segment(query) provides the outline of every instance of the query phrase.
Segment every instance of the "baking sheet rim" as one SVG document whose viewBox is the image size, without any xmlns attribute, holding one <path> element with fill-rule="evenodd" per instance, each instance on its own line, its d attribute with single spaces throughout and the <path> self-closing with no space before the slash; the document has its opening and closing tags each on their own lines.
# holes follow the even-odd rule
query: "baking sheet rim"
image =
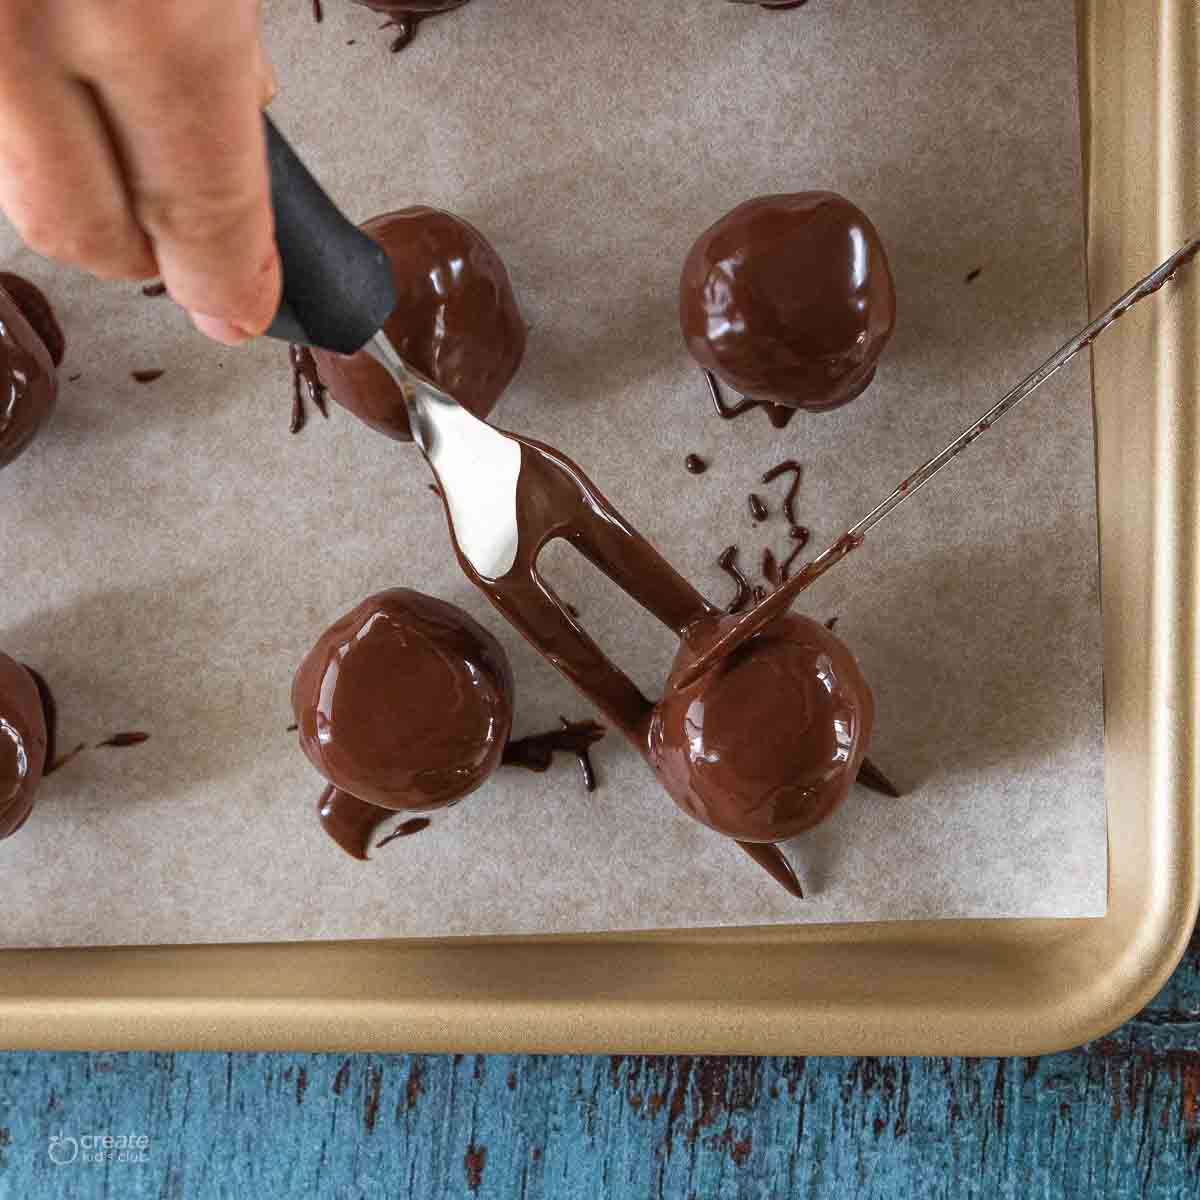
<svg viewBox="0 0 1200 1200">
<path fill-rule="evenodd" d="M 1106 683 L 1106 786 L 1110 831 L 1110 911 L 1105 919 L 910 922 L 578 937 L 14 951 L 0 952 L 0 1044 L 13 1048 L 644 1051 L 1004 1054 L 1045 1052 L 1080 1042 L 1118 1025 L 1154 995 L 1184 953 L 1200 894 L 1195 775 L 1196 407 L 1171 401 L 1197 389 L 1197 353 L 1183 333 L 1200 325 L 1196 288 L 1178 294 L 1173 314 L 1155 309 L 1147 342 L 1118 329 L 1096 348 Z M 1200 151 L 1180 130 L 1195 129 L 1198 17 L 1179 0 L 1079 0 L 1090 295 L 1095 310 L 1150 256 L 1162 257 L 1190 230 Z M 1128 424 L 1123 383 L 1155 379 L 1148 429 Z M 1132 503 L 1111 468 L 1137 475 L 1133 444 L 1156 456 Z M 1154 171 L 1157 204 L 1131 204 L 1125 186 Z M 1124 614 L 1147 603 L 1148 636 L 1131 646 Z"/>
</svg>

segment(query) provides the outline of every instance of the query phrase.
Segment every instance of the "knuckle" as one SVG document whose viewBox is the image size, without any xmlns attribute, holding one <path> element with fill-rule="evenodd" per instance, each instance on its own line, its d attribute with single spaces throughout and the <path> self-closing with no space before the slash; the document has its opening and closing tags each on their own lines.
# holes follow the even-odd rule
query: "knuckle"
<svg viewBox="0 0 1200 1200">
<path fill-rule="evenodd" d="M 222 5 L 221 19 L 214 20 L 214 5 L 197 3 L 193 0 L 93 0 L 81 20 L 92 48 L 110 55 L 124 51 L 134 58 L 151 50 L 156 56 L 174 57 L 183 63 L 194 62 L 198 56 L 235 45 L 257 15 L 256 6 L 240 3 Z"/>
<path fill-rule="evenodd" d="M 47 258 L 96 271 L 118 269 L 140 261 L 135 242 L 130 236 L 126 224 L 118 219 L 102 216 L 73 221 L 33 216 L 23 223 L 18 223 L 18 232 L 31 248 Z"/>
<path fill-rule="evenodd" d="M 144 226 L 158 238 L 189 245 L 200 245 L 231 242 L 255 219 L 259 198 L 243 187 L 211 188 L 188 195 L 161 194 L 144 196 L 138 204 L 138 216 Z"/>
</svg>

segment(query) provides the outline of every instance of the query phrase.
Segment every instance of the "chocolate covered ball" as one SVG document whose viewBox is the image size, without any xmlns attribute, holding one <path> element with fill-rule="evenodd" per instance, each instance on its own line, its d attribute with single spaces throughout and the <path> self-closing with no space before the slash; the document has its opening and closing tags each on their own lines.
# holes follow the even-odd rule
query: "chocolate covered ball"
<svg viewBox="0 0 1200 1200">
<path fill-rule="evenodd" d="M 42 778 L 48 747 L 48 732 L 41 694 L 33 677 L 27 669 L 6 655 L 0 654 L 0 838 L 8 838 L 21 827 L 33 809 L 36 790 Z"/>
<path fill-rule="evenodd" d="M 54 407 L 57 393 L 56 365 L 62 358 L 62 337 L 46 299 L 34 285 L 16 276 L 0 274 L 0 468 L 11 462 L 27 448 L 47 421 Z"/>
<path fill-rule="evenodd" d="M 696 361 L 734 389 L 755 400 L 814 411 L 832 409 L 848 403 L 868 388 L 895 324 L 895 292 L 886 254 L 877 231 L 862 211 L 836 193 L 815 191 L 755 198 L 734 209 L 702 234 L 687 256 L 680 283 L 680 322 L 685 342 Z"/>
<path fill-rule="evenodd" d="M 293 681 L 292 703 L 302 749 L 319 772 L 337 788 L 372 805 L 391 810 L 424 812 L 452 805 L 479 787 L 499 764 L 512 726 L 513 680 L 507 656 L 497 640 L 462 610 L 438 599 L 407 589 L 394 589 L 371 596 L 331 626 L 305 658 Z"/>
<path fill-rule="evenodd" d="M 871 734 L 874 708 L 872 694 L 848 648 L 821 623 L 790 613 L 753 638 L 687 688 L 675 689 L 670 681 L 697 658 L 735 618 L 725 618 L 682 647 L 652 721 L 649 740 L 650 759 L 667 791 L 685 812 L 724 835 L 746 842 L 780 842 L 824 821 L 843 800 L 856 777 Z"/>
<path fill-rule="evenodd" d="M 383 247 L 391 262 L 399 303 L 384 328 L 401 357 L 476 415 L 485 419 L 515 374 L 523 356 L 527 335 L 504 263 L 484 237 L 468 223 L 450 213 L 426 207 L 414 207 L 371 219 L 361 227 Z M 349 356 L 316 350 L 320 378 L 336 401 L 379 431 L 399 440 L 412 440 L 408 417 L 401 393 L 385 370 L 365 352 Z"/>
</svg>

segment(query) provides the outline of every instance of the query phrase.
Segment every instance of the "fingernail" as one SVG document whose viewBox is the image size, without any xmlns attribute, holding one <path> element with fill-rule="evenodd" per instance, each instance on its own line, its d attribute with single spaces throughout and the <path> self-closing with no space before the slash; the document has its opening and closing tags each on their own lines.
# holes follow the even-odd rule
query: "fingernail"
<svg viewBox="0 0 1200 1200">
<path fill-rule="evenodd" d="M 226 319 L 194 312 L 190 314 L 193 323 L 200 332 L 212 339 L 226 345 L 235 346 L 250 340 L 254 335 L 242 327 Z"/>
</svg>

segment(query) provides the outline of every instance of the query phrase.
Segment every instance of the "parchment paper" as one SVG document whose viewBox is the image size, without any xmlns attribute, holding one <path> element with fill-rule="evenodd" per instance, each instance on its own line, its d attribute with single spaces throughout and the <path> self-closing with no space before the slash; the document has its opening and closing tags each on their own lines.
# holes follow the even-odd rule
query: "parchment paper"
<svg viewBox="0 0 1200 1200">
<path fill-rule="evenodd" d="M 0 846 L 4 944 L 28 946 L 606 930 L 776 922 L 1103 913 L 1106 899 L 1093 449 L 1087 361 L 1078 363 L 987 437 L 807 595 L 803 609 L 838 624 L 873 686 L 879 708 L 872 757 L 905 788 L 902 801 L 855 789 L 836 818 L 789 846 L 812 896 L 797 904 L 731 844 L 678 812 L 631 749 L 613 734 L 594 754 L 602 790 L 587 798 L 568 758 L 543 777 L 508 770 L 424 833 L 355 863 L 324 836 L 313 815 L 320 782 L 287 732 L 291 673 L 321 629 L 373 590 L 405 584 L 461 604 L 502 638 L 517 674 L 517 734 L 536 732 L 590 707 L 510 631 L 457 571 L 421 458 L 337 410 L 290 438 L 286 350 L 271 343 L 232 353 L 199 340 L 169 301 L 85 280 L 36 260 L 3 230 L 0 260 L 50 291 L 69 335 L 60 410 L 34 449 L 0 474 L 0 647 L 46 673 L 59 697 L 63 744 L 141 728 L 153 736 L 139 748 L 89 751 L 46 783 L 27 828 Z M 750 568 L 766 544 L 785 549 L 781 485 L 756 486 L 764 469 L 791 455 L 806 465 L 798 512 L 820 549 L 1084 320 L 1075 40 L 1069 0 L 893 0 L 886 5 L 822 1 L 783 14 L 712 0 L 482 0 L 424 25 L 411 49 L 393 58 L 376 14 L 333 0 L 320 27 L 300 0 L 267 3 L 268 41 L 281 81 L 275 116 L 353 217 L 423 201 L 455 210 L 483 229 L 506 259 L 532 333 L 525 365 L 495 417 L 574 455 L 636 525 L 714 599 L 732 595 L 714 560 L 733 541 Z M 873 388 L 851 407 L 772 430 L 761 413 L 719 422 L 677 332 L 676 282 L 693 237 L 734 204 L 761 192 L 834 188 L 868 211 L 889 249 L 899 294 L 899 327 Z M 655 695 L 673 651 L 672 638 L 567 550 L 554 550 L 548 573 L 600 642 Z M 771 520 L 754 530 L 745 500 L 754 489 L 771 503 Z M 689 451 L 712 461 L 704 477 L 684 472 Z M 142 367 L 167 371 L 150 386 L 130 380 Z"/>
</svg>

